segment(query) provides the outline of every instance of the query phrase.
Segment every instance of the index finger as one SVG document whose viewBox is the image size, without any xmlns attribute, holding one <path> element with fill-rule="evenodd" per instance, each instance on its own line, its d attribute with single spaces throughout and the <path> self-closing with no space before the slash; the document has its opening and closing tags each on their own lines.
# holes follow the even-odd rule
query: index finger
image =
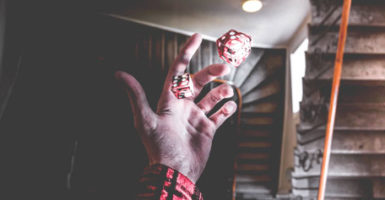
<svg viewBox="0 0 385 200">
<path fill-rule="evenodd" d="M 184 74 L 185 71 L 192 57 L 199 47 L 202 41 L 202 38 L 200 34 L 196 33 L 187 41 L 177 57 L 172 66 L 169 70 L 166 80 L 165 85 L 165 89 L 170 91 L 170 87 L 172 86 L 172 77 L 175 76 Z"/>
</svg>

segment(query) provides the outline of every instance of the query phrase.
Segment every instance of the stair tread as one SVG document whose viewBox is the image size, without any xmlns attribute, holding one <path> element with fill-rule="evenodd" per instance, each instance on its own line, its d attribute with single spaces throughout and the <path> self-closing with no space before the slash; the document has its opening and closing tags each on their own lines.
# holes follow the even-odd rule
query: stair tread
<svg viewBox="0 0 385 200">
<path fill-rule="evenodd" d="M 360 128 L 364 127 L 373 128 L 378 128 L 385 129 L 385 124 L 383 119 L 385 119 L 385 107 L 383 103 L 379 103 L 359 104 L 344 103 L 337 106 L 336 118 L 335 127 L 344 126 L 350 127 L 352 128 L 356 127 Z M 328 111 L 323 110 L 317 114 L 312 115 L 311 113 L 317 112 L 317 107 L 311 104 L 301 104 L 301 125 L 307 125 L 311 127 L 316 126 L 320 124 L 326 124 L 327 116 Z"/>
<path fill-rule="evenodd" d="M 345 45 L 345 52 L 353 52 L 357 53 L 364 52 L 369 53 L 373 52 L 380 53 L 385 53 L 385 28 L 363 27 L 354 28 L 356 27 L 350 27 L 348 33 Z M 337 48 L 338 40 L 338 29 L 332 29 L 327 32 L 322 31 L 322 27 L 313 26 L 309 26 L 309 45 L 308 52 L 314 52 L 318 51 L 323 52 L 335 52 Z"/>
<path fill-rule="evenodd" d="M 385 84 L 385 76 L 384 79 L 359 79 L 347 78 L 341 77 L 341 84 L 343 88 L 343 85 L 359 85 L 378 86 L 384 86 Z M 309 84 L 316 84 L 331 85 L 332 83 L 332 79 L 330 78 L 321 78 L 313 79 L 305 77 L 303 79 L 303 83 L 304 85 Z"/>
<path fill-rule="evenodd" d="M 272 146 L 272 143 L 267 141 L 245 141 L 243 142 L 239 142 L 238 145 L 240 147 L 257 148 L 267 148 Z"/>
<path fill-rule="evenodd" d="M 241 159 L 258 160 L 265 160 L 270 158 L 270 154 L 268 153 L 252 153 L 248 152 L 244 153 L 242 152 L 238 152 L 240 153 L 237 153 L 236 157 L 237 159 Z"/>
<path fill-rule="evenodd" d="M 381 154 L 385 154 L 385 132 L 375 132 L 370 134 L 363 132 L 354 132 L 338 131 L 334 134 L 333 141 L 331 151 L 332 154 L 370 154 L 374 155 Z M 324 137 L 322 137 L 317 140 L 313 140 L 303 144 L 298 144 L 297 147 L 300 151 L 308 151 L 318 149 L 323 149 L 324 143 Z M 325 133 L 321 134 L 324 135 Z"/>
<path fill-rule="evenodd" d="M 310 142 L 324 138 L 326 131 L 325 127 L 324 126 L 307 132 L 305 133 L 299 132 L 304 130 L 298 130 L 297 139 L 298 146 L 299 145 L 303 145 Z M 340 130 L 334 129 L 334 135 L 337 135 L 341 133 L 344 134 L 364 134 L 368 135 L 373 134 L 384 134 L 385 136 L 385 130 Z"/>
<path fill-rule="evenodd" d="M 376 128 L 364 127 L 360 127 L 342 126 L 337 126 L 333 129 L 336 131 L 372 131 L 385 131 L 385 129 L 381 128 Z M 297 131 L 300 133 L 302 133 L 307 131 L 311 129 L 316 130 L 326 130 L 326 126 L 324 125 L 318 127 L 314 129 L 312 126 L 301 124 L 300 123 L 297 127 Z"/>
<path fill-rule="evenodd" d="M 357 155 L 359 154 L 347 155 L 345 154 L 341 155 L 337 154 L 330 157 L 330 160 L 328 176 L 341 177 L 347 176 L 350 177 L 385 177 L 385 168 L 382 167 L 385 165 L 385 154 L 375 155 Z M 311 161 L 311 165 L 305 162 L 305 167 L 299 163 L 301 163 L 298 156 L 296 156 L 295 159 L 296 166 L 291 176 L 298 178 L 305 177 L 320 176 L 321 162 L 318 157 L 314 160 Z M 311 159 L 312 155 L 308 154 L 309 155 L 307 160 Z M 297 154 L 302 155 L 299 151 Z M 315 154 L 318 155 L 318 153 Z"/>
<path fill-rule="evenodd" d="M 241 131 L 238 136 L 241 137 L 252 137 L 263 138 L 271 136 L 272 132 L 273 131 L 265 130 L 241 130 Z"/>
<path fill-rule="evenodd" d="M 261 183 L 271 182 L 272 181 L 272 177 L 268 175 L 264 174 L 260 175 L 251 175 L 241 174 L 237 174 L 235 177 L 236 182 L 239 183 L 248 183 L 257 185 Z"/>
<path fill-rule="evenodd" d="M 269 171 L 270 167 L 270 165 L 268 164 L 245 164 L 241 163 L 243 164 L 237 164 L 236 172 L 237 171 L 253 171 L 251 172 L 256 171 L 254 172 L 261 171 Z"/>
<path fill-rule="evenodd" d="M 350 14 L 349 25 L 360 24 L 364 24 L 368 26 L 385 26 L 385 17 L 382 13 L 385 8 L 385 6 L 382 1 L 362 1 L 356 0 L 353 1 Z M 340 14 L 342 11 L 342 6 L 341 1 L 332 2 L 329 1 L 327 2 L 331 9 L 326 9 L 318 4 L 312 4 L 312 24 L 316 25 L 321 23 L 327 15 L 334 5 L 338 5 L 338 8 L 332 13 L 330 17 L 326 22 L 327 24 L 331 24 Z M 340 20 L 337 23 L 338 26 L 340 24 Z"/>
<path fill-rule="evenodd" d="M 236 192 L 239 193 L 243 193 L 266 194 L 270 194 L 271 192 L 271 191 L 270 187 L 260 184 L 259 185 L 243 183 L 238 183 L 240 184 L 236 184 Z"/>
</svg>

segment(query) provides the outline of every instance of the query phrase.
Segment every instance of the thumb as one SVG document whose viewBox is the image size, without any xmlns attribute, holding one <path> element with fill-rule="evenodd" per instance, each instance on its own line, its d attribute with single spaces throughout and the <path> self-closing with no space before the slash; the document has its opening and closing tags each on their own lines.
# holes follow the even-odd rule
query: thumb
<svg viewBox="0 0 385 200">
<path fill-rule="evenodd" d="M 155 129 L 156 125 L 156 115 L 149 106 L 145 93 L 142 87 L 138 81 L 131 75 L 123 71 L 119 71 L 115 73 L 116 79 L 123 83 L 125 88 L 127 91 L 131 107 L 133 111 L 135 123 L 135 127 L 139 130 L 147 132 Z"/>
</svg>

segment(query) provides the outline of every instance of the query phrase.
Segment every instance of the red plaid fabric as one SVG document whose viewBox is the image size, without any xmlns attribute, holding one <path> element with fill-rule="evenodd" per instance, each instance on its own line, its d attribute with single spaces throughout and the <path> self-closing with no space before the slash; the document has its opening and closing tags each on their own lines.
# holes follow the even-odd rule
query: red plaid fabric
<svg viewBox="0 0 385 200">
<path fill-rule="evenodd" d="M 144 173 L 139 182 L 139 189 L 135 199 L 144 200 L 203 200 L 202 194 L 200 192 L 193 182 L 192 182 L 185 176 L 177 171 L 173 169 L 163 165 L 158 164 L 149 167 L 144 170 Z"/>
</svg>

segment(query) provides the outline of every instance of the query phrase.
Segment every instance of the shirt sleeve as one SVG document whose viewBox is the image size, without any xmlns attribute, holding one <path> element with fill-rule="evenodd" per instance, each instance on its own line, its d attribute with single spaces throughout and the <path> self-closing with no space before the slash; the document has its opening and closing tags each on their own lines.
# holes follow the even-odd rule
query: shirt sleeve
<svg viewBox="0 0 385 200">
<path fill-rule="evenodd" d="M 177 171 L 173 169 L 163 165 L 157 164 L 146 168 L 142 176 L 139 181 L 139 185 L 138 190 L 136 197 L 137 200 L 203 200 L 202 195 L 194 183 L 185 176 Z"/>
</svg>

